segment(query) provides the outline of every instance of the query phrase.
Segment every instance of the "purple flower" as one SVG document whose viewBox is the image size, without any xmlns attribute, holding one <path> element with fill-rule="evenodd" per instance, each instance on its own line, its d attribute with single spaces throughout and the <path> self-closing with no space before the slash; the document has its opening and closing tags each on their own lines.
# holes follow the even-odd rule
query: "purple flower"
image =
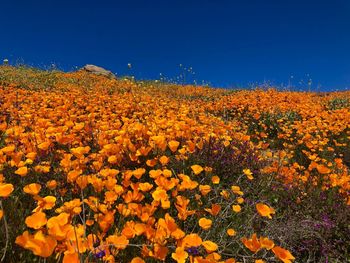
<svg viewBox="0 0 350 263">
<path fill-rule="evenodd" d="M 95 258 L 99 259 L 103 258 L 106 254 L 105 250 L 99 250 L 98 252 L 94 254 Z"/>
<path fill-rule="evenodd" d="M 196 256 L 200 254 L 198 248 L 200 247 L 189 247 L 191 248 L 187 248 L 186 251 L 190 254 Z"/>
</svg>

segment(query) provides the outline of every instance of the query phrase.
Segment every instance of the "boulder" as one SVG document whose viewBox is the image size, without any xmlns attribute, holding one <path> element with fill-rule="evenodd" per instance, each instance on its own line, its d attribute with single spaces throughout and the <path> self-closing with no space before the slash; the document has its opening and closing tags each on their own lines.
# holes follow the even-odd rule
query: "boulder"
<svg viewBox="0 0 350 263">
<path fill-rule="evenodd" d="M 105 76 L 109 78 L 116 78 L 115 74 L 110 71 L 103 68 L 95 65 L 88 64 L 81 68 L 81 70 L 82 70 L 93 74 Z"/>
</svg>

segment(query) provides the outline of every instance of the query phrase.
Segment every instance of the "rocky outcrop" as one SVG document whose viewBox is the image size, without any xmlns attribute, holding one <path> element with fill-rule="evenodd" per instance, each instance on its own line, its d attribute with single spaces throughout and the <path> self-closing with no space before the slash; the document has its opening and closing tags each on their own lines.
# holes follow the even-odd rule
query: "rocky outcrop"
<svg viewBox="0 0 350 263">
<path fill-rule="evenodd" d="M 82 70 L 93 74 L 105 76 L 109 78 L 116 78 L 116 75 L 112 73 L 112 72 L 101 67 L 94 65 L 88 64 L 81 68 L 81 70 Z"/>
</svg>

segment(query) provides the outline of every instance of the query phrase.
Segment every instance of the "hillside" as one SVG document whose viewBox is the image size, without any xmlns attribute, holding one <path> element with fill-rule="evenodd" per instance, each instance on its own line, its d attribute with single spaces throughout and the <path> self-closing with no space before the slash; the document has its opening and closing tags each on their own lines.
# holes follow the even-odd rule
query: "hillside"
<svg viewBox="0 0 350 263">
<path fill-rule="evenodd" d="M 47 262 L 247 262 L 350 262 L 350 175 L 350 91 L 322 93 L 281 91 L 276 89 L 232 90 L 146 81 L 100 76 L 83 71 L 71 72 L 47 71 L 26 67 L 0 66 L 0 259 L 4 262 Z"/>
</svg>

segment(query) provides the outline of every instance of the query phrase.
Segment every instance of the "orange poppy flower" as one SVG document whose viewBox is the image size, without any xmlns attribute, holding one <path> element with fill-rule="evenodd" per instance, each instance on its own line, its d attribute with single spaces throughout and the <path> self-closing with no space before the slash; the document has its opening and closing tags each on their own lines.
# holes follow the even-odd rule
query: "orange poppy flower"
<svg viewBox="0 0 350 263">
<path fill-rule="evenodd" d="M 34 183 L 26 185 L 23 189 L 24 192 L 31 195 L 36 195 L 40 192 L 41 188 L 41 185 L 36 183 Z"/>
<path fill-rule="evenodd" d="M 178 240 L 182 238 L 186 235 L 184 231 L 183 231 L 179 228 L 176 229 L 176 230 L 171 233 L 171 235 L 174 239 Z"/>
<path fill-rule="evenodd" d="M 221 210 L 221 205 L 217 204 L 212 204 L 212 207 L 210 208 L 205 208 L 204 210 L 208 212 L 209 213 L 214 216 L 218 215 Z"/>
<path fill-rule="evenodd" d="M 168 144 L 169 148 L 172 152 L 176 152 L 176 151 L 178 148 L 180 144 L 178 141 L 172 140 L 173 141 L 169 141 Z"/>
<path fill-rule="evenodd" d="M 183 246 L 187 248 L 190 247 L 197 247 L 201 245 L 202 244 L 202 240 L 200 236 L 198 234 L 192 233 L 194 234 L 190 234 L 186 235 L 182 241 Z"/>
<path fill-rule="evenodd" d="M 250 169 L 244 169 L 243 172 L 247 177 L 249 180 L 253 180 L 254 178 Z"/>
<path fill-rule="evenodd" d="M 202 229 L 207 230 L 211 228 L 212 224 L 212 220 L 205 218 L 200 218 L 198 224 L 199 222 L 199 225 Z"/>
<path fill-rule="evenodd" d="M 157 259 L 164 261 L 166 257 L 168 254 L 169 249 L 165 246 L 162 246 L 158 244 L 155 244 L 154 247 L 154 252 L 150 255 L 156 258 Z"/>
<path fill-rule="evenodd" d="M 203 248 L 204 247 L 207 252 L 207 253 L 211 253 L 217 250 L 218 249 L 218 245 L 215 243 L 211 241 L 204 241 L 202 244 Z"/>
<path fill-rule="evenodd" d="M 138 189 L 144 192 L 146 192 L 150 191 L 153 187 L 153 185 L 147 182 L 143 183 L 141 183 L 138 185 Z"/>
<path fill-rule="evenodd" d="M 46 185 L 50 190 L 54 190 L 57 186 L 57 181 L 55 180 L 51 180 L 47 182 Z"/>
<path fill-rule="evenodd" d="M 50 148 L 50 142 L 46 141 L 48 142 L 43 142 L 38 145 L 38 149 L 45 151 L 48 150 L 49 146 Z"/>
<path fill-rule="evenodd" d="M 191 180 L 192 179 L 188 176 L 183 174 L 178 174 L 178 177 L 182 180 L 180 185 L 178 185 L 178 190 L 181 191 L 188 190 L 186 189 L 191 190 L 195 189 L 198 185 L 199 184 L 195 181 Z"/>
<path fill-rule="evenodd" d="M 141 178 L 144 173 L 145 175 L 146 170 L 143 168 L 139 168 L 135 170 L 132 172 L 132 173 L 135 178 L 139 179 Z"/>
<path fill-rule="evenodd" d="M 39 211 L 37 212 L 36 212 L 30 216 L 28 216 L 25 220 L 25 224 L 29 227 L 35 229 L 39 229 L 47 223 L 47 221 L 46 214 L 40 211 Z"/>
<path fill-rule="evenodd" d="M 142 258 L 138 257 L 136 257 L 132 259 L 130 263 L 145 263 L 145 262 Z"/>
<path fill-rule="evenodd" d="M 242 238 L 242 240 L 241 240 L 246 247 L 251 251 L 254 253 L 255 253 L 261 249 L 262 248 L 260 243 L 258 239 L 257 238 L 256 234 L 254 232 L 251 239 L 247 239 L 246 237 Z"/>
<path fill-rule="evenodd" d="M 80 263 L 79 254 L 74 252 L 75 253 L 68 253 L 68 251 L 66 251 L 64 255 L 62 263 Z"/>
<path fill-rule="evenodd" d="M 204 196 L 208 194 L 210 191 L 211 193 L 211 186 L 209 185 L 199 185 L 199 189 L 202 195 Z"/>
<path fill-rule="evenodd" d="M 3 210 L 0 209 L 0 220 L 1 220 L 4 214 Z"/>
<path fill-rule="evenodd" d="M 68 172 L 67 176 L 67 180 L 68 182 L 72 182 L 76 181 L 77 178 L 82 174 L 82 170 L 80 169 L 78 170 L 73 170 L 69 172 Z"/>
<path fill-rule="evenodd" d="M 92 149 L 88 146 L 83 147 L 71 148 L 70 151 L 72 154 L 78 158 L 80 158 L 85 154 L 90 153 L 88 152 Z"/>
<path fill-rule="evenodd" d="M 213 184 L 219 184 L 220 182 L 220 178 L 217 176 L 213 176 L 211 179 Z"/>
<path fill-rule="evenodd" d="M 58 240 L 62 240 L 66 237 L 69 230 L 73 228 L 71 227 L 74 227 L 67 223 L 69 223 L 69 219 L 70 215 L 67 213 L 62 213 L 57 216 L 53 217 L 50 218 L 47 222 L 48 233 L 52 236 L 56 238 Z"/>
<path fill-rule="evenodd" d="M 242 204 L 244 202 L 244 198 L 240 197 L 239 196 L 236 200 L 238 204 Z"/>
<path fill-rule="evenodd" d="M 2 184 L 4 183 L 0 184 L 0 197 L 7 197 L 13 192 L 14 188 L 12 184 Z"/>
<path fill-rule="evenodd" d="M 188 258 L 188 254 L 184 249 L 183 247 L 177 247 L 174 254 L 173 252 L 172 254 L 172 258 L 177 261 L 175 262 L 181 263 L 185 263 L 187 258 Z"/>
<path fill-rule="evenodd" d="M 317 171 L 321 174 L 327 174 L 331 172 L 331 170 L 325 166 L 320 164 L 319 163 L 316 167 Z"/>
<path fill-rule="evenodd" d="M 9 145 L 1 149 L 2 152 L 6 154 L 8 154 L 14 152 L 15 148 L 16 149 L 15 145 Z"/>
<path fill-rule="evenodd" d="M 268 217 L 269 219 L 273 219 L 272 218 L 271 214 L 275 214 L 275 210 L 272 208 L 262 203 L 257 203 L 256 206 L 256 208 L 258 212 L 261 216 Z"/>
<path fill-rule="evenodd" d="M 113 156 L 109 156 L 107 161 L 111 164 L 116 164 L 118 161 L 118 157 L 115 155 L 111 155 Z"/>
<path fill-rule="evenodd" d="M 273 241 L 266 237 L 260 237 L 259 241 L 263 249 L 264 248 L 268 250 L 272 249 L 275 245 Z"/>
<path fill-rule="evenodd" d="M 232 186 L 231 187 L 232 192 L 238 195 L 243 195 L 243 193 L 240 188 L 241 187 L 237 186 L 234 185 Z"/>
<path fill-rule="evenodd" d="M 220 195 L 224 197 L 225 199 L 229 199 L 230 195 L 229 191 L 225 190 L 222 190 L 220 193 Z"/>
<path fill-rule="evenodd" d="M 150 159 L 146 161 L 147 166 L 152 167 L 153 167 L 157 164 L 158 160 L 155 158 L 151 159 Z"/>
<path fill-rule="evenodd" d="M 241 206 L 239 205 L 232 205 L 232 210 L 237 213 L 239 213 L 241 210 Z"/>
<path fill-rule="evenodd" d="M 18 168 L 15 172 L 15 174 L 19 175 L 23 177 L 23 176 L 27 175 L 28 171 L 28 168 L 25 166 Z"/>
<path fill-rule="evenodd" d="M 158 136 L 153 136 L 150 138 L 154 141 L 155 145 L 156 146 L 163 151 L 165 151 L 167 146 L 166 139 L 164 136 L 160 135 Z"/>
<path fill-rule="evenodd" d="M 57 241 L 53 237 L 44 235 L 42 231 L 38 231 L 33 235 L 31 235 L 26 230 L 22 235 L 17 237 L 15 243 L 23 247 L 32 251 L 35 255 L 47 258 L 47 257 L 51 256 L 57 244 Z"/>
<path fill-rule="evenodd" d="M 51 168 L 49 165 L 38 165 L 34 167 L 34 170 L 39 173 L 49 173 Z"/>
<path fill-rule="evenodd" d="M 156 201 L 160 201 L 164 200 L 163 201 L 168 199 L 168 197 L 167 193 L 164 189 L 158 188 L 152 193 L 153 200 L 154 199 Z"/>
<path fill-rule="evenodd" d="M 164 166 L 168 164 L 170 160 L 170 158 L 164 155 L 159 158 L 160 163 Z"/>
<path fill-rule="evenodd" d="M 228 231 L 226 231 L 229 236 L 235 236 L 236 235 L 236 231 L 234 229 L 230 228 L 228 229 L 226 230 Z"/>
<path fill-rule="evenodd" d="M 129 240 L 123 235 L 117 236 L 119 235 L 111 235 L 106 239 L 108 243 L 112 244 L 115 248 L 121 249 L 125 249 L 129 243 Z"/>
<path fill-rule="evenodd" d="M 291 263 L 295 258 L 289 251 L 278 246 L 275 246 L 272 250 L 273 252 L 276 256 L 278 258 L 284 263 Z"/>
<path fill-rule="evenodd" d="M 191 168 L 194 174 L 197 175 L 199 174 L 204 170 L 202 166 L 198 165 L 192 165 Z"/>
<path fill-rule="evenodd" d="M 52 209 L 55 205 L 56 201 L 56 197 L 52 196 L 47 196 L 43 198 L 40 197 L 39 201 L 38 199 L 38 204 L 36 208 L 32 211 L 35 212 L 36 212 L 42 209 L 47 210 L 48 210 Z"/>
</svg>

